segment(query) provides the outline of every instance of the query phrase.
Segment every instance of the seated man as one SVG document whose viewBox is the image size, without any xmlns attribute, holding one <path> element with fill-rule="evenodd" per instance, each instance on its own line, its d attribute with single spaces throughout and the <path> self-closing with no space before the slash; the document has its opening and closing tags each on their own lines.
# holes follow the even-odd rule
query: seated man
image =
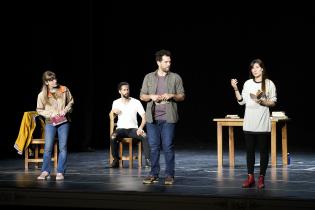
<svg viewBox="0 0 315 210">
<path fill-rule="evenodd" d="M 111 164 L 111 168 L 115 168 L 119 167 L 119 156 L 118 151 L 119 139 L 126 137 L 137 139 L 142 141 L 145 159 L 145 167 L 151 167 L 150 160 L 150 150 L 146 134 L 143 129 L 146 123 L 145 116 L 145 112 L 143 107 L 140 101 L 134 98 L 130 97 L 129 84 L 126 82 L 121 82 L 118 86 L 118 90 L 121 96 L 122 97 L 114 101 L 113 100 L 112 108 L 112 112 L 118 116 L 117 127 L 111 136 L 110 143 L 113 158 L 115 158 Z M 138 128 L 137 116 L 137 112 L 141 116 L 142 120 L 140 125 Z"/>
</svg>

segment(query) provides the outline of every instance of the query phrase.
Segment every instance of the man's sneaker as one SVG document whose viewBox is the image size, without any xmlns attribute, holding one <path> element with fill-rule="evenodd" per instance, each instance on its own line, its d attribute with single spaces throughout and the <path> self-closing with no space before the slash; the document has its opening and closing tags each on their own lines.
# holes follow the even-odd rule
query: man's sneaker
<svg viewBox="0 0 315 210">
<path fill-rule="evenodd" d="M 159 180 L 160 179 L 156 176 L 148 175 L 150 176 L 145 177 L 143 181 L 143 184 L 148 184 L 157 183 Z"/>
<path fill-rule="evenodd" d="M 118 159 L 114 159 L 113 162 L 112 162 L 110 167 L 113 168 L 118 168 L 119 166 L 119 160 Z"/>
<path fill-rule="evenodd" d="M 37 180 L 46 180 L 50 179 L 50 175 L 47 171 L 43 171 L 40 175 L 40 176 L 37 177 Z"/>
<path fill-rule="evenodd" d="M 151 163 L 150 159 L 145 159 L 145 168 L 150 168 L 151 167 Z"/>
<path fill-rule="evenodd" d="M 168 177 L 165 177 L 165 181 L 164 184 L 167 185 L 172 185 L 174 182 L 174 177 L 170 176 L 166 176 Z"/>
<path fill-rule="evenodd" d="M 64 180 L 64 175 L 61 173 L 57 173 L 56 178 L 57 182 L 59 180 Z"/>
</svg>

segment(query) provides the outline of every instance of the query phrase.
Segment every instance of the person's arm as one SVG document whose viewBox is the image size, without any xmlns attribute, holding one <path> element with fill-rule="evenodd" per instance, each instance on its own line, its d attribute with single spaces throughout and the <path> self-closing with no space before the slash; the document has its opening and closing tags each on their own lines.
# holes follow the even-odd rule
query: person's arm
<svg viewBox="0 0 315 210">
<path fill-rule="evenodd" d="M 146 123 L 145 113 L 144 112 L 141 116 L 140 114 L 142 121 L 141 119 L 141 123 L 138 129 L 137 130 L 137 135 L 144 135 L 145 131 L 144 133 L 144 130 L 143 130 Z"/>
<path fill-rule="evenodd" d="M 236 98 L 238 101 L 242 101 L 243 99 L 241 94 L 239 90 L 237 85 L 238 81 L 235 79 L 231 79 L 231 86 L 233 87 L 235 94 Z"/>
<path fill-rule="evenodd" d="M 260 99 L 258 102 L 259 104 L 264 106 L 271 107 L 275 106 L 275 102 L 271 100 L 265 99 Z"/>
<path fill-rule="evenodd" d="M 268 82 L 268 92 L 270 93 L 266 95 L 268 95 L 267 99 L 266 97 L 262 97 L 258 102 L 260 105 L 270 107 L 274 107 L 276 104 L 277 99 L 276 88 L 274 84 L 271 80 L 267 80 Z"/>
<path fill-rule="evenodd" d="M 238 101 L 242 101 L 243 99 L 239 90 L 237 89 L 234 90 L 236 98 Z"/>
<path fill-rule="evenodd" d="M 66 103 L 68 103 L 64 105 L 66 105 L 64 109 L 60 114 L 60 115 L 64 115 L 63 116 L 67 114 L 67 113 L 71 113 L 72 111 L 72 107 L 74 103 L 74 101 L 71 93 L 69 89 L 67 87 L 66 94 Z"/>
<path fill-rule="evenodd" d="M 172 99 L 177 102 L 184 101 L 185 99 L 185 93 L 182 79 L 177 73 L 176 75 L 175 86 L 176 92 L 175 90 L 175 94 L 173 94 Z"/>
<path fill-rule="evenodd" d="M 140 98 L 139 96 L 140 100 L 141 100 L 145 102 L 149 102 L 151 99 L 151 95 L 149 94 L 148 85 L 147 86 L 148 82 L 148 75 L 146 75 L 143 80 L 142 87 L 140 93 Z"/>
<path fill-rule="evenodd" d="M 115 115 L 119 115 L 121 112 L 122 111 L 116 108 L 113 108 L 112 111 Z"/>
<path fill-rule="evenodd" d="M 167 100 L 165 101 L 172 99 L 177 102 L 183 101 L 185 99 L 185 95 L 184 93 L 176 94 L 170 94 L 166 93 L 162 95 L 161 96 L 162 100 Z"/>
<path fill-rule="evenodd" d="M 114 102 L 113 100 L 112 106 L 112 110 L 111 110 L 115 115 L 119 115 L 121 113 L 121 109 L 120 111 L 117 100 L 115 100 Z"/>
<path fill-rule="evenodd" d="M 185 94 L 183 93 L 179 93 L 181 94 L 174 94 L 173 99 L 178 102 L 186 100 L 185 99 Z"/>
<path fill-rule="evenodd" d="M 152 94 L 150 95 L 141 93 L 140 95 L 140 99 L 143 101 L 147 102 L 151 100 L 158 102 L 161 101 L 161 97 L 158 95 L 152 95 Z"/>
</svg>

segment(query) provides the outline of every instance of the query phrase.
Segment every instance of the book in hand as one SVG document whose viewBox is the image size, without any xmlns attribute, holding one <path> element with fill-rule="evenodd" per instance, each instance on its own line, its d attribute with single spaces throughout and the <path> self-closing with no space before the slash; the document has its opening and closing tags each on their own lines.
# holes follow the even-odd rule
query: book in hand
<svg viewBox="0 0 315 210">
<path fill-rule="evenodd" d="M 257 99 L 258 100 L 264 97 L 266 97 L 263 91 L 258 91 L 256 94 L 250 93 L 250 98 L 254 100 Z"/>
<path fill-rule="evenodd" d="M 57 115 L 51 118 L 53 126 L 56 126 L 65 122 L 67 122 L 67 120 L 66 116 L 62 115 Z"/>
</svg>

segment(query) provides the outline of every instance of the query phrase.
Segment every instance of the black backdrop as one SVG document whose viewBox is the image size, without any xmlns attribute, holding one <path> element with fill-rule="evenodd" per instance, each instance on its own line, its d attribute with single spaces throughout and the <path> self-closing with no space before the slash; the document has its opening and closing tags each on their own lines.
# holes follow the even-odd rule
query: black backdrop
<svg viewBox="0 0 315 210">
<path fill-rule="evenodd" d="M 128 81 L 131 85 L 131 95 L 138 99 L 142 80 L 145 74 L 155 69 L 154 52 L 163 48 L 168 49 L 173 53 L 172 71 L 179 73 L 183 79 L 187 97 L 179 106 L 180 118 L 177 129 L 176 146 L 188 144 L 216 146 L 216 127 L 211 119 L 231 114 L 238 114 L 243 117 L 244 108 L 238 105 L 234 97 L 234 93 L 230 85 L 230 78 L 237 77 L 242 84 L 248 77 L 248 64 L 255 58 L 261 58 L 266 64 L 269 75 L 277 86 L 278 102 L 273 111 L 284 111 L 292 120 L 289 124 L 289 150 L 296 148 L 309 149 L 314 146 L 314 135 L 311 118 L 313 105 L 310 101 L 314 82 L 310 75 L 314 69 L 314 15 L 313 5 L 286 5 L 287 7 L 271 5 L 251 5 L 252 9 L 235 9 L 235 5 L 224 5 L 216 6 L 193 4 L 180 5 L 158 2 L 154 6 L 131 2 L 76 1 L 72 3 L 64 1 L 33 1 L 21 3 L 13 2 L 4 4 L 3 8 L 6 12 L 2 20 L 2 85 L 1 109 L 2 107 L 1 158 L 17 154 L 13 146 L 18 134 L 20 124 L 24 111 L 35 110 L 37 95 L 41 87 L 41 76 L 44 70 L 51 69 L 56 72 L 60 83 L 69 87 L 75 99 L 72 128 L 69 143 L 69 151 L 83 150 L 89 147 L 103 149 L 108 147 L 108 115 L 113 100 L 119 97 L 116 87 L 120 81 Z M 235 135 L 242 135 L 238 128 Z M 240 139 L 236 144 L 243 146 Z"/>
</svg>

